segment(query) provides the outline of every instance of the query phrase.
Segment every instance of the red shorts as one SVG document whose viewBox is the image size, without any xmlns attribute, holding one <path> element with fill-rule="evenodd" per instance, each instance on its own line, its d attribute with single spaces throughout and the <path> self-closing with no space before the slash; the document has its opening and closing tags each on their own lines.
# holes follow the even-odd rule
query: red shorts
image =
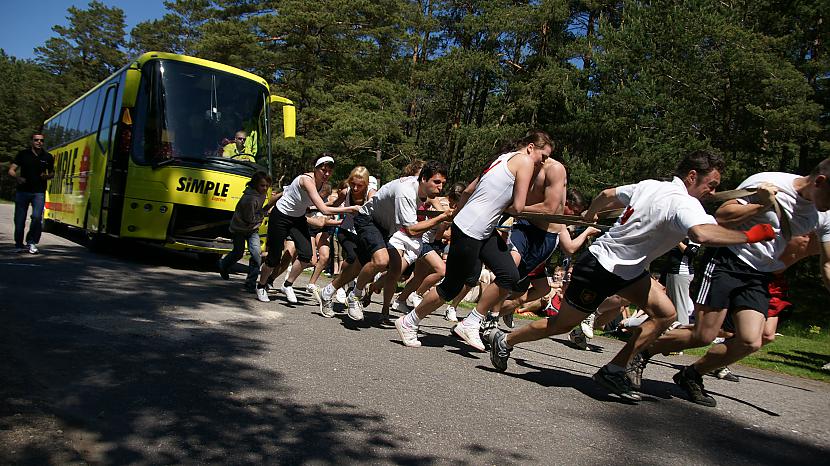
<svg viewBox="0 0 830 466">
<path fill-rule="evenodd" d="M 782 312 L 792 306 L 792 303 L 786 300 L 788 288 L 786 280 L 783 275 L 778 275 L 769 283 L 768 288 L 771 297 L 768 306 L 768 317 L 777 317 Z"/>
</svg>

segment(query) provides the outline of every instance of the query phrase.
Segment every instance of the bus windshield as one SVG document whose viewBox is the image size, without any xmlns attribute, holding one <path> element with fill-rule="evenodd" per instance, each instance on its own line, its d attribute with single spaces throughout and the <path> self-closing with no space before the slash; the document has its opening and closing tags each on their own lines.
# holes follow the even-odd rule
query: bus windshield
<svg viewBox="0 0 830 466">
<path fill-rule="evenodd" d="M 142 68 L 142 83 L 137 103 L 133 153 L 135 162 L 155 165 L 169 161 L 221 159 L 245 165 L 268 167 L 269 139 L 267 133 L 267 89 L 259 83 L 228 73 L 192 64 L 168 60 L 153 60 Z"/>
</svg>

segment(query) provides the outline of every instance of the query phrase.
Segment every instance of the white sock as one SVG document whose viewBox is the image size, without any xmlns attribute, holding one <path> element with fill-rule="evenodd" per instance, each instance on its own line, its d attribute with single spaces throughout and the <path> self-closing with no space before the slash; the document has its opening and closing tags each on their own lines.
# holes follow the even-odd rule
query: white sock
<svg viewBox="0 0 830 466">
<path fill-rule="evenodd" d="M 411 311 L 404 316 L 403 323 L 408 327 L 413 328 L 417 328 L 421 320 L 418 316 L 414 311 Z"/>
<path fill-rule="evenodd" d="M 462 324 L 468 327 L 476 328 L 480 327 L 483 317 L 477 310 L 478 309 L 474 309 L 463 319 Z"/>
<path fill-rule="evenodd" d="M 331 299 L 332 295 L 336 292 L 336 290 L 331 283 L 328 283 L 323 289 L 321 293 L 322 294 L 322 298 L 327 301 Z"/>
</svg>

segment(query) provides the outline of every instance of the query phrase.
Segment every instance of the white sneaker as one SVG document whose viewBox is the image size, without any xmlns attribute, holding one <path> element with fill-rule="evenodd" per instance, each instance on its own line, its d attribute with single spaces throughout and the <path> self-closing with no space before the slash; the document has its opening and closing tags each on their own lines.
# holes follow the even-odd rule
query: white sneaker
<svg viewBox="0 0 830 466">
<path fill-rule="evenodd" d="M 596 315 L 595 313 L 591 313 L 590 315 L 583 320 L 580 324 L 580 328 L 582 332 L 587 339 L 591 339 L 595 337 L 593 332 Z"/>
<path fill-rule="evenodd" d="M 407 305 L 407 304 L 398 300 L 399 299 L 394 299 L 391 304 L 391 309 L 397 312 L 406 313 L 410 312 L 411 310 Z"/>
<path fill-rule="evenodd" d="M 413 309 L 417 307 L 421 302 L 424 299 L 420 295 L 414 292 L 407 297 L 406 303 L 409 307 Z"/>
<path fill-rule="evenodd" d="M 347 314 L 352 320 L 359 321 L 363 320 L 363 307 L 361 302 L 361 298 L 356 297 L 354 293 L 352 292 L 347 295 L 347 303 L 348 307 Z"/>
<path fill-rule="evenodd" d="M 341 304 L 345 305 L 347 301 L 347 294 L 344 288 L 338 288 L 335 293 L 334 300 Z"/>
<path fill-rule="evenodd" d="M 417 338 L 417 329 L 412 329 L 407 326 L 404 322 L 405 316 L 402 316 L 395 320 L 395 327 L 399 334 L 404 345 L 408 347 L 421 347 L 421 342 Z"/>
<path fill-rule="evenodd" d="M 485 347 L 480 337 L 479 330 L 478 328 L 469 328 L 462 324 L 458 324 L 453 327 L 453 332 L 471 346 L 481 352 L 485 352 Z"/>
<path fill-rule="evenodd" d="M 282 286 L 281 288 L 280 286 L 280 291 L 285 294 L 287 299 L 289 303 L 295 304 L 298 302 L 293 286 Z"/>
<path fill-rule="evenodd" d="M 321 289 L 315 284 L 309 284 L 306 286 L 306 290 L 314 297 L 316 301 L 320 304 L 322 303 L 321 293 Z"/>
<path fill-rule="evenodd" d="M 256 288 L 257 299 L 262 302 L 270 302 L 268 295 L 267 289 L 264 287 L 260 287 L 258 284 Z"/>
<path fill-rule="evenodd" d="M 28 252 L 31 254 L 38 254 L 39 250 L 35 244 L 34 243 L 30 243 L 28 246 Z"/>
<path fill-rule="evenodd" d="M 458 320 L 456 312 L 456 308 L 452 306 L 447 306 L 444 316 L 445 320 L 452 322 L 458 322 Z"/>
</svg>

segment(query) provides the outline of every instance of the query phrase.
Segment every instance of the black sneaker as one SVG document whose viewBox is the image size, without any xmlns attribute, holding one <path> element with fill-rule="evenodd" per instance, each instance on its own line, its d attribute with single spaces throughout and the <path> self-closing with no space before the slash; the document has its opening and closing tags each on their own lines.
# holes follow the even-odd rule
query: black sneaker
<svg viewBox="0 0 830 466">
<path fill-rule="evenodd" d="M 606 366 L 602 366 L 598 372 L 593 375 L 593 380 L 611 392 L 616 394 L 625 400 L 634 401 L 641 401 L 641 396 L 636 393 L 632 388 L 629 380 L 625 372 L 611 372 Z"/>
<path fill-rule="evenodd" d="M 490 349 L 490 357 L 491 363 L 496 370 L 500 372 L 504 372 L 506 371 L 509 358 L 512 348 L 508 348 L 506 342 L 506 334 L 499 330 L 495 330 L 491 332 Z"/>
<path fill-rule="evenodd" d="M 642 383 L 642 375 L 648 361 L 641 352 L 636 354 L 626 370 L 626 375 L 633 390 L 640 391 Z"/>
<path fill-rule="evenodd" d="M 494 333 L 494 332 L 498 331 L 498 321 L 499 317 L 492 316 L 489 312 L 481 323 L 479 330 L 481 340 L 484 344 L 486 350 L 490 348 L 490 342 Z"/>
<path fill-rule="evenodd" d="M 361 303 L 364 308 L 368 307 L 371 303 L 372 298 L 372 294 L 371 290 L 367 290 L 361 298 Z"/>
<path fill-rule="evenodd" d="M 230 276 L 228 271 L 222 267 L 222 265 L 221 260 L 218 260 L 216 264 L 217 267 L 220 275 L 223 280 L 229 280 Z"/>
<path fill-rule="evenodd" d="M 697 404 L 709 407 L 716 407 L 716 400 L 707 393 L 704 389 L 702 378 L 690 365 L 682 369 L 676 374 L 673 377 L 674 382 L 682 388 L 687 394 L 690 400 Z"/>
</svg>

